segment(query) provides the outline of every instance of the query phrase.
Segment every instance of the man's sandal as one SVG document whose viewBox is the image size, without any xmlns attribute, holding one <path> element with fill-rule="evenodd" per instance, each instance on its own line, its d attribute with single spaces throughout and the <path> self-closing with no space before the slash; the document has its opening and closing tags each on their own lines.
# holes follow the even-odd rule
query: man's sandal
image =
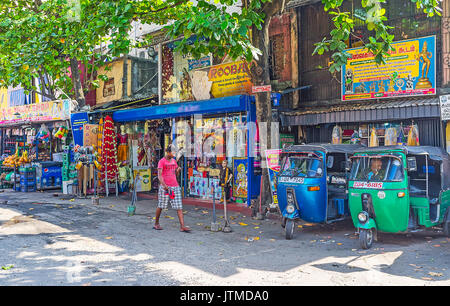
<svg viewBox="0 0 450 306">
<path fill-rule="evenodd" d="M 158 224 L 159 225 L 155 225 L 154 224 L 153 229 L 158 230 L 162 230 L 163 228 Z"/>
<path fill-rule="evenodd" d="M 180 230 L 182 232 L 189 232 L 192 230 L 188 227 L 181 227 Z"/>
</svg>

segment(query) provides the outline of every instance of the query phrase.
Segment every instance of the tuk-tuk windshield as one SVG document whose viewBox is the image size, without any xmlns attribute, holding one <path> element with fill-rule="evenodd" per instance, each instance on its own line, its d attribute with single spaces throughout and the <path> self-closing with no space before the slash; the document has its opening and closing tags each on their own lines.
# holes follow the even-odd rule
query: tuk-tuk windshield
<svg viewBox="0 0 450 306">
<path fill-rule="evenodd" d="M 323 174 L 323 160 L 315 157 L 299 156 L 287 156 L 283 165 L 281 169 L 282 170 L 280 176 L 295 177 L 307 177 L 312 178 L 321 177 Z"/>
<path fill-rule="evenodd" d="M 404 177 L 403 170 L 402 161 L 400 156 L 396 157 L 392 155 L 385 156 L 381 155 L 375 156 L 354 156 L 351 171 L 350 180 L 379 181 L 402 181 Z"/>
</svg>

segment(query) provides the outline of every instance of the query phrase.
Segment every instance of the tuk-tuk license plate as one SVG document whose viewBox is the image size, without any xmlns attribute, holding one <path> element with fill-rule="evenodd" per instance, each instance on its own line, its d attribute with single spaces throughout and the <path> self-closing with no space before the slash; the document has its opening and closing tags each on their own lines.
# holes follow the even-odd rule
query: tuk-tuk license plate
<svg viewBox="0 0 450 306">
<path fill-rule="evenodd" d="M 302 177 L 279 177 L 278 181 L 282 183 L 290 183 L 303 184 L 304 182 L 304 178 Z"/>
<path fill-rule="evenodd" d="M 355 181 L 353 185 L 353 188 L 364 188 L 375 189 L 379 189 L 383 188 L 383 183 L 381 182 L 361 182 Z"/>
</svg>

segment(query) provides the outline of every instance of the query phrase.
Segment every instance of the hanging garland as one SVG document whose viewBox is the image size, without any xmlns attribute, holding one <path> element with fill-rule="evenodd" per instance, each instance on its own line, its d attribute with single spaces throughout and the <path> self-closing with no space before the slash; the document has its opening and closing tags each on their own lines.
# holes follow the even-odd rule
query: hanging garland
<svg viewBox="0 0 450 306">
<path fill-rule="evenodd" d="M 103 139 L 101 152 L 102 154 L 101 162 L 103 170 L 102 173 L 102 178 L 104 179 L 105 168 L 107 175 L 108 181 L 115 181 L 117 172 L 117 158 L 116 137 L 116 133 L 114 129 L 114 122 L 110 116 L 106 116 L 104 121 L 103 128 Z"/>
</svg>

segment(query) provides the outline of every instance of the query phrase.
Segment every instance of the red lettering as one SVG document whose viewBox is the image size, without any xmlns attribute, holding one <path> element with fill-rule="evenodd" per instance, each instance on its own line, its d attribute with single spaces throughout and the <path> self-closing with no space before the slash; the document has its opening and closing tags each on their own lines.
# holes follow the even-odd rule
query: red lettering
<svg viewBox="0 0 450 306">
<path fill-rule="evenodd" d="M 231 68 L 231 74 L 236 74 L 237 72 L 237 66 L 236 65 L 232 65 Z"/>
</svg>

